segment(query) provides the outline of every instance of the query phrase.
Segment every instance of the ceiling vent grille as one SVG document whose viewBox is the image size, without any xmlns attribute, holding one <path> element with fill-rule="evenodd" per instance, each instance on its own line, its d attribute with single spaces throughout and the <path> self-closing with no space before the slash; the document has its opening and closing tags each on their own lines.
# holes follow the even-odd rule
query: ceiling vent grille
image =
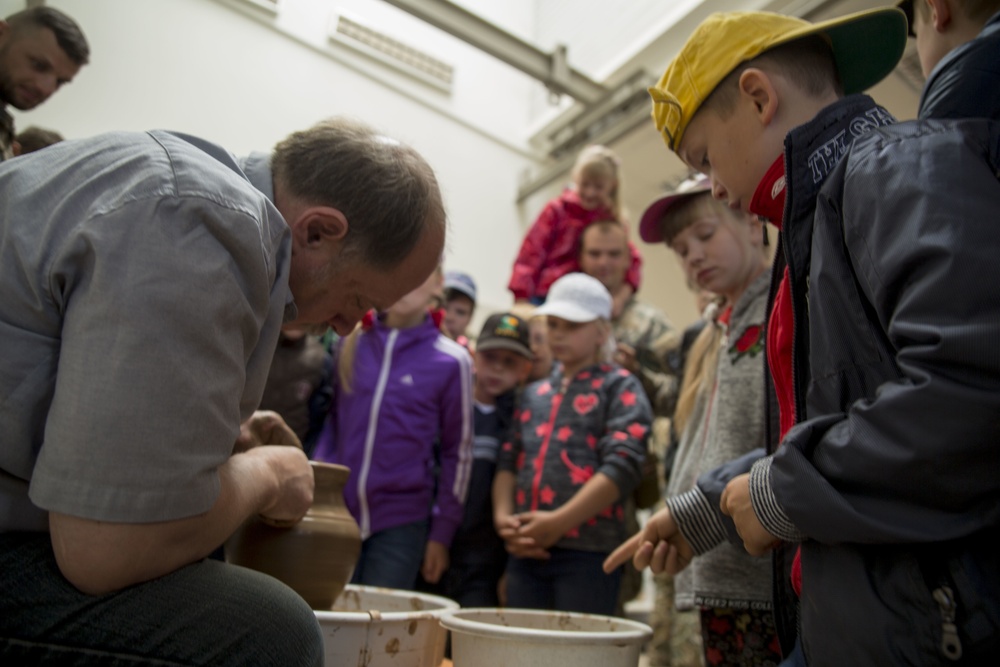
<svg viewBox="0 0 1000 667">
<path fill-rule="evenodd" d="M 405 43 L 388 36 L 351 18 L 338 15 L 335 31 L 331 38 L 399 70 L 423 80 L 447 91 L 451 89 L 454 73 L 453 66 Z"/>
</svg>

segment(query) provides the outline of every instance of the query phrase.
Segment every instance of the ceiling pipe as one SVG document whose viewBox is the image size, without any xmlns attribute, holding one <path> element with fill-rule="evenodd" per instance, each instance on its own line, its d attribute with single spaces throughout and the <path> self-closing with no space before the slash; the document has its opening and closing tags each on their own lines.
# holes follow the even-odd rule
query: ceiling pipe
<svg viewBox="0 0 1000 667">
<path fill-rule="evenodd" d="M 586 104 L 591 104 L 605 97 L 608 92 L 606 88 L 568 65 L 566 47 L 560 44 L 552 54 L 546 52 L 447 0 L 384 0 L 390 4 L 466 42 L 543 83 L 553 93 L 567 95 Z"/>
</svg>

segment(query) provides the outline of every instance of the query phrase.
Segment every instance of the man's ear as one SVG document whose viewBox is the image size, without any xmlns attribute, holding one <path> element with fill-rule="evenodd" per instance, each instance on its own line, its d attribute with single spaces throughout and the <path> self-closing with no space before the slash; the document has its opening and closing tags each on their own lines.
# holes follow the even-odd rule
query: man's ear
<svg viewBox="0 0 1000 667">
<path fill-rule="evenodd" d="M 753 104 L 754 110 L 762 125 L 766 126 L 770 124 L 776 115 L 778 107 L 778 97 L 774 83 L 769 75 L 759 68 L 746 68 L 739 77 L 738 86 L 741 98 Z"/>
<path fill-rule="evenodd" d="M 951 21 L 952 17 L 952 9 L 949 0 L 916 0 L 926 2 L 930 11 L 930 23 L 937 32 L 942 32 L 947 28 Z"/>
<path fill-rule="evenodd" d="M 317 247 L 330 242 L 342 243 L 349 230 L 349 224 L 344 214 L 336 208 L 320 206 L 304 208 L 291 226 L 294 237 L 300 247 Z"/>
</svg>

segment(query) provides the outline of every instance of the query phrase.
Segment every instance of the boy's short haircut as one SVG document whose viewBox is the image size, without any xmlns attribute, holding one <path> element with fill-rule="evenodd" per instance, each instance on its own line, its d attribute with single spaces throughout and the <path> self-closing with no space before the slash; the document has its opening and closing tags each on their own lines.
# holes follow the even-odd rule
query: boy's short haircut
<svg viewBox="0 0 1000 667">
<path fill-rule="evenodd" d="M 843 87 L 838 74 L 833 52 L 828 41 L 819 35 L 813 35 L 777 46 L 750 60 L 744 62 L 723 78 L 702 104 L 702 108 L 711 109 L 721 118 L 728 119 L 736 106 L 739 96 L 738 82 L 741 75 L 747 68 L 756 67 L 768 72 L 781 74 L 810 97 L 819 97 L 834 91 L 840 97 L 843 93 Z"/>
<path fill-rule="evenodd" d="M 476 351 L 499 350 L 507 350 L 518 354 L 529 360 L 534 360 L 530 345 L 530 331 L 526 320 L 512 313 L 507 312 L 492 315 L 486 321 L 477 340 Z"/>
<path fill-rule="evenodd" d="M 968 19 L 984 22 L 995 13 L 1000 10 L 1000 0 L 958 0 L 956 8 Z M 913 30 L 914 12 L 918 12 L 925 21 L 930 15 L 930 9 L 925 0 L 903 0 L 897 3 L 897 7 L 905 13 L 909 27 L 909 34 L 912 38 L 916 36 Z"/>
<path fill-rule="evenodd" d="M 797 18 L 764 12 L 713 13 L 700 24 L 667 68 L 657 85 L 648 89 L 653 102 L 652 117 L 669 149 L 676 152 L 685 130 L 695 114 L 721 82 L 741 64 L 777 47 L 809 36 L 820 35 L 829 43 L 844 94 L 860 93 L 887 76 L 902 57 L 907 37 L 906 16 L 898 8 L 890 7 L 861 12 L 814 24 Z"/>
</svg>

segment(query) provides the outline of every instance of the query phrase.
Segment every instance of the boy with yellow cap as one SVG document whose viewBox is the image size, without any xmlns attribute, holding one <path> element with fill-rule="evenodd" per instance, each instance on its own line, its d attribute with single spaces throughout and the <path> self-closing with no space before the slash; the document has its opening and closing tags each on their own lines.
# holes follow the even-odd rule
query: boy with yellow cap
<svg viewBox="0 0 1000 667">
<path fill-rule="evenodd" d="M 985 120 L 899 124 L 862 92 L 890 73 L 902 54 L 908 29 L 902 11 L 888 7 L 817 24 L 768 13 L 712 14 L 698 27 L 651 92 L 654 120 L 668 147 L 691 167 L 710 176 L 715 197 L 768 219 L 782 230 L 772 278 L 766 353 L 769 370 L 770 446 L 704 475 L 683 501 L 655 515 L 644 530 L 609 557 L 606 568 L 634 554 L 635 565 L 675 571 L 724 540 L 742 542 L 750 554 L 774 553 L 775 614 L 787 664 L 827 665 L 983 663 L 1000 652 L 1000 577 L 993 544 L 1000 531 L 1000 355 L 995 354 L 995 334 L 1000 324 L 1000 235 L 995 212 L 1000 209 L 1000 125 Z"/>
</svg>

